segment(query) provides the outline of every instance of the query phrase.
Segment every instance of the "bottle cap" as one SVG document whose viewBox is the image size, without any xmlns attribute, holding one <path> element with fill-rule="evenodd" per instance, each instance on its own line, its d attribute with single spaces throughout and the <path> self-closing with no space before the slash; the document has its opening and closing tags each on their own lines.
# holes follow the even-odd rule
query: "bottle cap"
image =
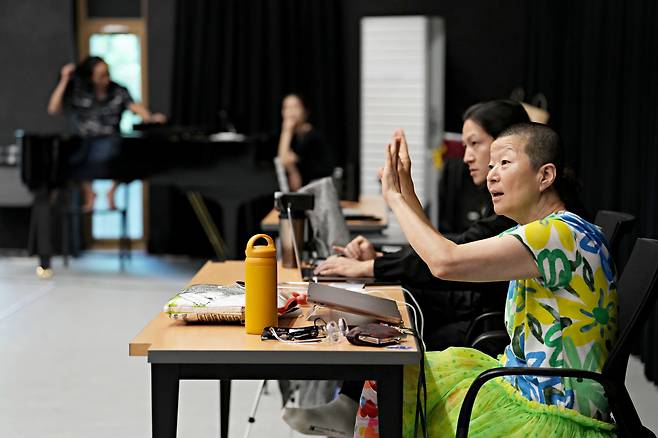
<svg viewBox="0 0 658 438">
<path fill-rule="evenodd" d="M 276 248 L 273 239 L 269 235 L 263 234 L 256 234 L 250 238 L 247 244 L 246 248 L 245 253 L 247 257 L 266 258 L 272 258 L 276 257 Z M 257 240 L 262 239 L 260 238 L 267 240 L 267 245 L 265 246 L 262 245 L 254 246 Z"/>
</svg>

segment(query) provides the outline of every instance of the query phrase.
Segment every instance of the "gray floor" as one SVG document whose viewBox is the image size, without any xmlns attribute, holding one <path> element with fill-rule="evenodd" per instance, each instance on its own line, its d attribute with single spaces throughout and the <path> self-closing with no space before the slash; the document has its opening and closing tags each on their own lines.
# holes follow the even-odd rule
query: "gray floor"
<svg viewBox="0 0 658 438">
<path fill-rule="evenodd" d="M 128 342 L 177 290 L 178 291 L 204 262 L 182 258 L 161 258 L 136 254 L 124 273 L 119 272 L 116 257 L 113 253 L 94 253 L 73 261 L 68 271 L 55 262 L 56 276 L 48 282 L 35 279 L 33 258 L 0 257 L 0 421 L 1 435 L 9 437 L 150 437 L 149 369 L 144 358 L 128 358 Z M 205 381 L 187 382 L 181 384 L 179 418 L 179 437 L 218 437 L 218 383 Z M 627 381 L 634 401 L 646 426 L 658 432 L 658 420 L 655 409 L 658 404 L 658 389 L 644 379 L 641 364 L 632 358 L 627 375 Z M 263 397 L 250 437 L 296 437 L 280 419 L 280 397 L 275 385 L 270 385 L 270 394 Z M 232 399 L 231 436 L 244 437 L 246 422 L 258 382 L 234 382 Z"/>
<path fill-rule="evenodd" d="M 34 274 L 35 260 L 24 258 L 0 258 L 0 416 L 0 437 L 150 437 L 150 374 L 145 358 L 128 358 L 128 342 L 196 272 L 204 261 L 179 258 L 160 258 L 136 255 L 124 274 L 119 273 L 116 255 L 97 253 L 73 261 L 67 271 L 55 260 L 55 277 L 49 281 L 38 280 Z M 181 383 L 178 437 L 219 437 L 218 383 L 209 381 L 185 381 Z M 250 437 L 296 437 L 280 418 L 280 394 L 274 385 L 269 385 L 271 394 L 263 397 Z M 243 437 L 258 382 L 234 382 L 232 402 L 231 436 Z"/>
</svg>

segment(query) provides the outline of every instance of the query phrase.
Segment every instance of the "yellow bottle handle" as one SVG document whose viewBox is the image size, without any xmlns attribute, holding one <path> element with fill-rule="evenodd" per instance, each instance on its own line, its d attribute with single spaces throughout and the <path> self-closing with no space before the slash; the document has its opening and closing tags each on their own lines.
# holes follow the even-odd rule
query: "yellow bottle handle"
<svg viewBox="0 0 658 438">
<path fill-rule="evenodd" d="M 255 243 L 258 239 L 263 238 L 267 241 L 267 247 L 274 247 L 274 243 L 272 238 L 269 235 L 265 234 L 257 234 L 253 236 L 249 239 L 249 240 L 246 247 L 246 251 L 252 249 Z"/>
</svg>

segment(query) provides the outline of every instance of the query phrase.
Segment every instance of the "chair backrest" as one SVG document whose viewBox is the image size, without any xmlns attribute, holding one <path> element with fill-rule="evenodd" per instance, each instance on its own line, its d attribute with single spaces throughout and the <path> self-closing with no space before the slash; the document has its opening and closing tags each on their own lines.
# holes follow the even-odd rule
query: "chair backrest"
<svg viewBox="0 0 658 438">
<path fill-rule="evenodd" d="M 635 217 L 630 214 L 621 212 L 605 210 L 599 210 L 596 215 L 594 223 L 601 227 L 604 235 L 609 243 L 611 254 L 616 262 L 619 263 L 618 259 L 620 247 L 623 237 L 631 231 L 635 222 Z"/>
<path fill-rule="evenodd" d="M 646 320 L 648 314 L 654 307 L 658 294 L 658 240 L 639 238 L 636 242 L 623 274 L 618 282 L 619 308 L 618 320 L 619 332 L 619 338 L 603 368 L 603 373 L 615 380 L 623 382 L 633 341 Z"/>
</svg>

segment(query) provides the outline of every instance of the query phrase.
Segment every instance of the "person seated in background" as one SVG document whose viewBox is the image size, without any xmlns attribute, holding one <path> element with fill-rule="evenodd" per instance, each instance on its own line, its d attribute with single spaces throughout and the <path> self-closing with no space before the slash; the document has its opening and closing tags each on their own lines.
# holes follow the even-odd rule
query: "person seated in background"
<svg viewBox="0 0 658 438">
<path fill-rule="evenodd" d="M 433 228 L 418 205 L 410 172 L 410 161 L 405 143 L 388 145 L 381 179 L 383 197 L 395 215 L 411 245 L 437 278 L 462 281 L 510 281 L 506 302 L 505 323 L 511 341 L 497 360 L 474 349 L 454 347 L 424 355 L 427 386 L 427 422 L 429 437 L 454 436 L 460 407 L 467 390 L 474 378 L 485 370 L 498 367 L 568 367 L 600 372 L 617 338 L 618 298 L 616 288 L 616 272 L 602 231 L 572 212 L 578 188 L 566 173 L 558 135 L 547 126 L 535 123 L 522 123 L 504 130 L 491 145 L 487 185 L 497 214 L 512 218 L 518 225 L 495 237 L 463 244 L 450 241 Z M 615 436 L 605 393 L 598 383 L 580 379 L 518 375 L 492 380 L 481 388 L 471 418 L 470 436 L 544 436 L 548 431 L 555 436 Z M 418 366 L 404 367 L 403 436 L 413 436 L 417 392 Z M 377 418 L 368 417 L 366 406 L 376 404 L 376 384 L 369 382 L 365 385 L 355 429 L 355 437 L 378 436 Z"/>
<path fill-rule="evenodd" d="M 309 110 L 300 94 L 290 93 L 283 99 L 281 112 L 283 121 L 279 139 L 277 156 L 281 161 L 287 174 L 290 190 L 295 191 L 312 180 L 332 175 L 335 165 L 335 158 L 332 150 L 322 135 L 308 121 Z"/>
<path fill-rule="evenodd" d="M 377 252 L 372 244 L 362 236 L 358 236 L 344 248 L 338 248 L 344 257 L 333 257 L 318 266 L 316 273 L 352 277 L 373 276 L 399 281 L 414 294 L 425 316 L 425 342 L 429 350 L 440 350 L 453 346 L 464 345 L 466 331 L 472 319 L 494 305 L 502 311 L 506 287 L 506 283 L 475 283 L 446 281 L 434 277 L 426 264 L 409 245 L 398 252 L 383 255 Z M 485 191 L 489 160 L 489 148 L 494 138 L 507 128 L 515 124 L 529 121 L 527 113 L 518 102 L 510 100 L 494 100 L 476 104 L 468 108 L 463 115 L 462 138 L 465 150 L 463 160 L 475 185 Z M 352 436 L 359 399 L 364 381 L 345 381 L 336 399 L 325 405 L 309 408 L 285 408 L 283 414 L 284 420 L 296 431 L 308 434 L 316 430 L 326 430 L 330 426 L 343 432 L 337 436 Z M 495 236 L 515 225 L 511 219 L 494 214 L 490 194 L 483 206 L 483 217 L 470 226 L 465 232 L 451 237 L 454 242 L 464 243 Z M 404 133 L 400 130 L 393 133 L 394 138 L 407 145 Z"/>
<path fill-rule="evenodd" d="M 62 67 L 59 81 L 51 95 L 48 105 L 48 113 L 54 115 L 65 111 L 69 117 L 72 134 L 83 138 L 82 149 L 71 159 L 74 166 L 96 165 L 104 163 L 114 157 L 118 151 L 120 122 L 123 111 L 128 109 L 141 117 L 144 123 L 163 123 L 167 120 L 163 114 L 150 112 L 144 105 L 135 102 L 126 88 L 112 81 L 107 63 L 101 57 L 91 56 L 86 58 L 77 66 L 71 63 Z M 83 197 L 82 211 L 92 211 L 95 197 L 90 181 L 82 181 L 81 186 Z M 118 183 L 114 180 L 107 194 L 109 209 L 115 209 L 114 196 Z"/>
</svg>

